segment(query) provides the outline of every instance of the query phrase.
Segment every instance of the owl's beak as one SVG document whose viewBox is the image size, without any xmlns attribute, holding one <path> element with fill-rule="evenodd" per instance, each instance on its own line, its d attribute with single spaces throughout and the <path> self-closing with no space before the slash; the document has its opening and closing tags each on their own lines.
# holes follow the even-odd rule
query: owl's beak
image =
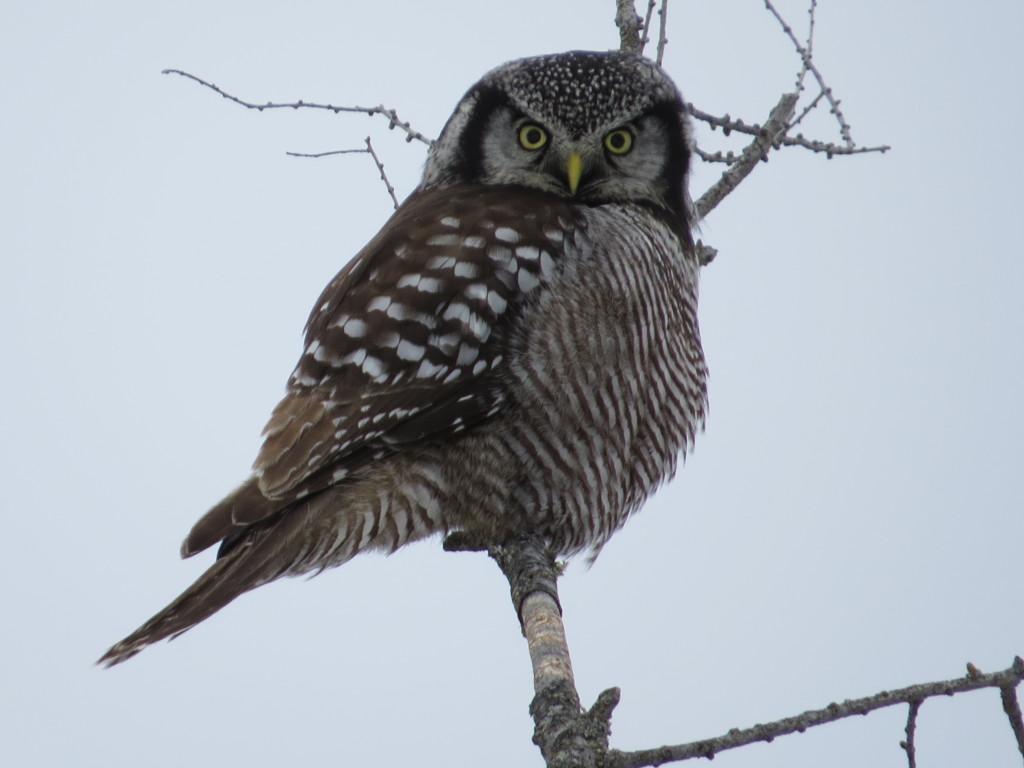
<svg viewBox="0 0 1024 768">
<path fill-rule="evenodd" d="M 567 178 L 571 194 L 575 195 L 579 184 L 582 173 L 582 159 L 579 153 L 574 152 L 569 155 L 567 163 Z"/>
</svg>

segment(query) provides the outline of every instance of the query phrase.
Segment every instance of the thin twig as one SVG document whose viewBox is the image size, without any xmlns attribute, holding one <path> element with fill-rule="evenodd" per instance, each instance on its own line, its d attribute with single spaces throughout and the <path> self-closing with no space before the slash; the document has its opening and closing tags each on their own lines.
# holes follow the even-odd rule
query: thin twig
<svg viewBox="0 0 1024 768">
<path fill-rule="evenodd" d="M 777 142 L 784 146 L 792 146 L 805 148 L 816 152 L 820 152 L 830 155 L 849 155 L 873 152 L 884 153 L 892 148 L 888 145 L 884 145 L 869 147 L 849 147 L 805 138 L 801 133 L 796 136 L 784 136 Z M 687 111 L 695 119 L 708 124 L 713 128 L 721 128 L 726 136 L 733 132 L 743 133 L 757 136 L 763 128 L 758 124 L 749 124 L 740 119 L 733 119 L 730 115 L 716 116 L 701 110 L 691 103 L 687 103 Z M 795 125 L 797 121 L 793 120 L 789 127 Z"/>
<path fill-rule="evenodd" d="M 772 4 L 770 0 L 764 0 L 766 8 L 772 13 L 796 48 L 802 59 L 804 65 L 814 76 L 829 102 L 831 106 L 831 112 L 836 116 L 840 129 L 840 134 L 846 146 L 852 149 L 855 145 L 851 135 L 851 129 L 839 107 L 840 103 L 832 94 L 831 90 L 826 84 L 823 77 L 812 61 L 810 53 L 798 40 L 792 30 Z"/>
<path fill-rule="evenodd" d="M 1016 687 L 1024 677 L 1024 660 L 1017 657 L 1011 667 L 999 672 L 911 686 L 893 691 L 884 691 L 873 696 L 831 704 L 824 708 L 805 712 L 799 715 L 745 729 L 733 729 L 725 735 L 692 743 L 633 752 L 610 751 L 605 765 L 609 768 L 641 768 L 698 757 L 710 758 L 723 751 L 759 741 L 769 742 L 779 736 L 803 731 L 809 728 L 856 715 L 864 715 L 872 711 L 902 703 L 910 703 L 941 695 L 949 696 L 968 691 L 992 687 L 1003 689 Z"/>
<path fill-rule="evenodd" d="M 730 151 L 724 153 L 720 151 L 712 153 L 704 151 L 697 147 L 694 151 L 702 161 L 709 163 L 723 163 L 729 165 L 735 163 L 738 159 L 734 152 Z"/>
<path fill-rule="evenodd" d="M 824 92 L 819 92 L 817 96 L 806 106 L 805 106 L 801 112 L 790 124 L 790 130 L 800 124 L 803 120 L 820 102 L 824 96 Z"/>
<path fill-rule="evenodd" d="M 906 739 L 900 742 L 900 746 L 906 751 L 908 760 L 908 768 L 916 768 L 916 749 L 915 744 L 916 722 L 918 713 L 923 700 L 910 701 L 907 723 L 905 727 Z"/>
<path fill-rule="evenodd" d="M 731 191 L 735 189 L 760 161 L 764 160 L 776 142 L 783 134 L 793 113 L 799 94 L 794 92 L 783 96 L 771 112 L 768 119 L 753 141 L 743 152 L 738 160 L 727 169 L 716 183 L 703 194 L 696 204 L 699 219 L 705 218 Z"/>
<path fill-rule="evenodd" d="M 667 12 L 668 0 L 661 0 L 661 7 L 658 12 L 659 16 L 659 37 L 656 56 L 656 63 L 660 66 L 663 61 L 665 48 L 667 44 Z"/>
<path fill-rule="evenodd" d="M 381 179 L 385 185 L 388 192 L 393 202 L 394 207 L 397 211 L 399 207 L 399 202 L 395 193 L 395 189 L 386 175 L 383 163 L 381 162 L 372 145 L 369 135 L 365 140 L 367 151 L 373 159 L 379 171 Z"/>
<path fill-rule="evenodd" d="M 807 40 L 805 47 L 807 54 L 797 78 L 796 86 L 797 90 L 802 92 L 804 88 L 803 83 L 807 72 L 809 68 L 807 63 L 813 55 L 813 48 L 815 25 L 815 13 L 817 4 L 817 0 L 811 0 L 809 10 L 808 8 L 809 20 Z"/>
<path fill-rule="evenodd" d="M 1024 757 L 1024 719 L 1018 699 L 1016 689 L 1014 685 L 1005 685 L 1000 689 L 1003 708 L 1010 722 L 1011 728 L 1016 738 L 1019 751 Z"/>
<path fill-rule="evenodd" d="M 363 113 L 371 116 L 376 115 L 382 115 L 388 119 L 390 129 L 398 128 L 406 134 L 406 141 L 410 142 L 416 140 L 428 145 L 432 144 L 432 140 L 417 131 L 413 130 L 408 122 L 404 122 L 400 120 L 395 110 L 379 105 L 374 107 L 356 106 L 341 106 L 329 104 L 308 103 L 301 100 L 289 103 L 278 103 L 268 102 L 264 104 L 258 104 L 245 101 L 223 90 L 217 86 L 189 73 L 175 69 L 164 69 L 161 74 L 176 74 L 194 81 L 214 91 L 227 99 L 247 108 L 262 111 L 266 109 L 300 108 L 321 109 L 338 113 L 342 112 Z"/>
<path fill-rule="evenodd" d="M 656 0 L 648 0 L 647 8 L 644 19 L 642 28 L 641 47 L 640 53 L 643 54 L 643 49 L 649 41 L 649 34 L 654 10 L 656 6 Z"/>
<path fill-rule="evenodd" d="M 380 160 L 373 148 L 370 137 L 364 139 L 367 146 L 363 149 L 354 149 L 327 151 L 318 153 L 312 153 L 286 152 L 287 156 L 306 158 L 319 158 L 336 155 L 355 154 L 366 154 L 370 155 L 377 167 L 380 174 L 380 178 L 384 182 L 386 189 L 392 200 L 395 209 L 399 208 L 399 202 L 396 196 L 395 188 L 392 185 L 385 172 L 383 163 Z"/>
<path fill-rule="evenodd" d="M 320 158 L 334 155 L 353 154 L 367 154 L 367 149 L 349 149 L 347 150 L 340 150 L 328 151 L 317 153 L 303 153 L 288 151 L 287 150 L 286 155 L 294 157 L 307 158 Z"/>
</svg>

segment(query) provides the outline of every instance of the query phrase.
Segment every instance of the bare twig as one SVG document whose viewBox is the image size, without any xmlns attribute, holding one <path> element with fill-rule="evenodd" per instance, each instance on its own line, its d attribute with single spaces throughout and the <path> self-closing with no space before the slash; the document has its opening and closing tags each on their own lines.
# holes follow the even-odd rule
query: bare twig
<svg viewBox="0 0 1024 768">
<path fill-rule="evenodd" d="M 285 154 L 293 157 L 306 158 L 320 158 L 334 155 L 355 154 L 367 154 L 366 149 L 349 149 L 347 150 L 336 150 L 317 153 L 302 153 L 289 151 Z"/>
<path fill-rule="evenodd" d="M 783 135 L 792 116 L 799 94 L 794 92 L 783 96 L 773 109 L 764 125 L 736 162 L 727 169 L 716 183 L 703 194 L 695 205 L 700 219 L 705 218 L 731 191 L 735 189 L 760 161 L 764 160 L 778 139 Z"/>
<path fill-rule="evenodd" d="M 908 760 L 908 768 L 916 768 L 916 756 L 915 737 L 917 716 L 923 700 L 910 701 L 907 723 L 905 727 L 906 739 L 900 742 L 900 746 L 906 751 Z"/>
<path fill-rule="evenodd" d="M 1015 736 L 1019 750 L 1024 757 L 1024 720 L 1019 702 L 1017 696 L 1015 685 L 1003 685 L 1000 690 L 1002 703 L 1004 711 L 1009 719 L 1011 728 Z"/>
<path fill-rule="evenodd" d="M 387 191 L 391 198 L 395 209 L 399 208 L 399 202 L 396 196 L 395 188 L 392 185 L 385 172 L 383 163 L 380 160 L 373 148 L 370 137 L 366 137 L 365 141 L 366 145 L 366 149 L 354 149 L 327 151 L 318 153 L 312 153 L 286 152 L 287 156 L 306 158 L 319 158 L 336 155 L 355 154 L 366 154 L 370 155 L 377 167 L 380 174 L 381 179 L 385 185 Z"/>
<path fill-rule="evenodd" d="M 884 153 L 892 148 L 888 145 L 869 147 L 849 147 L 805 138 L 801 133 L 796 136 L 784 136 L 777 142 L 782 146 L 800 147 L 829 155 L 849 155 L 873 152 Z M 730 115 L 716 116 L 701 110 L 691 103 L 687 103 L 687 111 L 695 119 L 710 125 L 713 129 L 721 128 L 726 136 L 734 132 L 757 136 L 763 128 L 757 124 L 749 124 L 740 119 L 733 119 Z M 803 113 L 789 124 L 790 129 L 805 117 Z"/>
<path fill-rule="evenodd" d="M 687 744 L 626 753 L 615 750 L 610 751 L 605 764 L 608 768 L 640 768 L 698 757 L 710 758 L 723 751 L 759 741 L 771 742 L 774 738 L 855 715 L 864 715 L 872 711 L 902 703 L 920 702 L 929 697 L 944 695 L 949 696 L 968 691 L 992 687 L 1014 689 L 1024 678 L 1024 660 L 1017 657 L 1008 669 L 990 674 L 969 675 L 958 679 L 915 685 L 893 691 L 884 691 L 873 696 L 831 704 L 822 709 L 808 711 L 796 716 L 746 729 L 734 729 L 722 736 Z"/>
<path fill-rule="evenodd" d="M 729 165 L 735 163 L 738 158 L 733 151 L 725 152 L 719 151 L 712 153 L 704 151 L 699 148 L 695 148 L 695 152 L 702 161 L 709 163 L 723 163 Z"/>
<path fill-rule="evenodd" d="M 393 202 L 394 207 L 397 211 L 399 207 L 399 202 L 395 193 L 395 189 L 386 175 L 383 163 L 381 162 L 372 145 L 369 135 L 365 140 L 367 151 L 374 161 L 379 171 L 381 179 L 385 185 L 388 192 Z"/>
<path fill-rule="evenodd" d="M 659 36 L 656 57 L 656 63 L 660 66 L 663 61 L 665 48 L 667 44 L 667 12 L 668 0 L 661 0 L 661 7 L 658 12 L 659 16 Z"/>
<path fill-rule="evenodd" d="M 764 0 L 766 8 L 772 13 L 796 48 L 802 59 L 804 67 L 812 73 L 829 102 L 831 107 L 831 112 L 836 116 L 840 129 L 840 134 L 846 146 L 852 149 L 855 145 L 851 136 L 851 129 L 839 107 L 840 103 L 833 95 L 831 90 L 826 84 L 823 77 L 812 61 L 810 50 L 799 42 L 790 26 L 785 21 L 769 0 Z M 802 88 L 802 75 L 798 81 Z M 812 0 L 812 12 L 814 1 Z"/>
<path fill-rule="evenodd" d="M 643 49 L 649 41 L 649 34 L 654 10 L 656 6 L 656 0 L 648 0 L 648 2 L 642 28 L 641 47 L 641 54 Z"/>
<path fill-rule="evenodd" d="M 805 45 L 806 51 L 806 55 L 796 81 L 796 89 L 802 92 L 804 88 L 803 83 L 809 68 L 807 63 L 811 58 L 813 54 L 813 48 L 815 25 L 815 16 L 817 0 L 810 0 L 810 6 L 808 10 L 809 20 L 807 40 Z"/>
<path fill-rule="evenodd" d="M 824 95 L 823 91 L 819 93 L 809 104 L 805 106 L 801 112 L 791 123 L 790 128 L 793 128 L 801 123 L 806 116 L 817 107 Z"/>
<path fill-rule="evenodd" d="M 164 69 L 162 74 L 176 74 L 194 81 L 214 91 L 227 99 L 247 108 L 262 111 L 266 109 L 281 109 L 288 108 L 295 109 L 304 108 L 328 110 L 337 113 L 343 112 L 362 113 L 372 116 L 381 115 L 387 118 L 391 129 L 398 128 L 406 134 L 406 141 L 410 142 L 414 140 L 430 145 L 433 141 L 417 131 L 413 130 L 408 122 L 404 122 L 400 120 L 395 110 L 379 105 L 374 107 L 354 106 L 341 106 L 329 104 L 308 103 L 301 100 L 289 103 L 277 103 L 269 102 L 262 104 L 258 104 L 245 101 L 223 90 L 217 86 L 191 74 L 178 69 Z"/>
</svg>

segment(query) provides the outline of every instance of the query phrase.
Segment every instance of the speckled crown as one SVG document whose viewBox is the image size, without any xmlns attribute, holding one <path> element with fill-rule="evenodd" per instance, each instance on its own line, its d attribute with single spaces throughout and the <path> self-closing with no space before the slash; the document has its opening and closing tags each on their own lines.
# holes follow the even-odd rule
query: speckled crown
<svg viewBox="0 0 1024 768">
<path fill-rule="evenodd" d="M 575 135 L 590 133 L 610 126 L 609 119 L 621 121 L 623 115 L 637 114 L 660 102 L 679 100 L 678 90 L 661 68 L 651 61 L 630 53 L 574 51 L 567 53 L 540 56 L 513 61 L 493 70 L 482 78 L 480 85 L 496 85 L 509 94 L 511 101 L 525 112 L 558 120 Z"/>
</svg>

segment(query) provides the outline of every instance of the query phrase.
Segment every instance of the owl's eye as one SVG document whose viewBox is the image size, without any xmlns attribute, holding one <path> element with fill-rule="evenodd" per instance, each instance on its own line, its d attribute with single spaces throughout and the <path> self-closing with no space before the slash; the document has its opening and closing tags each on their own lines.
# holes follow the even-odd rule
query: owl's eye
<svg viewBox="0 0 1024 768">
<path fill-rule="evenodd" d="M 535 151 L 541 149 L 547 144 L 548 138 L 548 134 L 543 128 L 536 124 L 532 123 L 527 123 L 519 128 L 518 135 L 518 139 L 521 146 L 525 149 L 531 151 Z"/>
<path fill-rule="evenodd" d="M 630 152 L 633 147 L 634 139 L 632 132 L 627 129 L 618 129 L 611 132 L 605 136 L 604 143 L 605 148 L 611 153 L 615 155 L 624 155 Z"/>
</svg>

